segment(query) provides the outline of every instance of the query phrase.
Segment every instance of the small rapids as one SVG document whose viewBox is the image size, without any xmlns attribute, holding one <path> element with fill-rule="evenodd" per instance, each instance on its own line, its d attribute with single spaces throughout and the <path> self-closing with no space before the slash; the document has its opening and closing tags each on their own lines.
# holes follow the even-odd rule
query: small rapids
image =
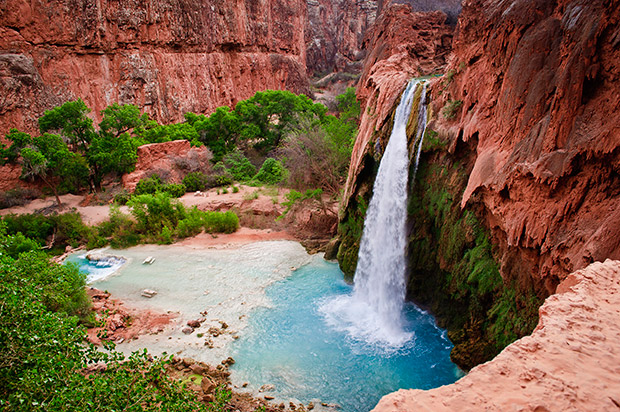
<svg viewBox="0 0 620 412">
<path fill-rule="evenodd" d="M 79 269 L 87 274 L 87 282 L 90 283 L 103 280 L 104 279 L 118 271 L 126 262 L 125 258 L 119 256 L 105 255 L 100 255 L 93 259 L 88 258 L 89 253 L 71 254 L 64 262 L 76 264 Z"/>
</svg>

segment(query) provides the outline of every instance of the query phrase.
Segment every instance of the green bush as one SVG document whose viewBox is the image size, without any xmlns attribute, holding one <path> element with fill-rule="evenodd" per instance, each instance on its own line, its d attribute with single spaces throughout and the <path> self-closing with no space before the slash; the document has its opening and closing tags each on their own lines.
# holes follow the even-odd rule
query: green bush
<svg viewBox="0 0 620 412">
<path fill-rule="evenodd" d="M 156 174 L 149 177 L 141 179 L 137 184 L 133 195 L 153 194 L 161 190 L 163 185 L 161 178 Z"/>
<path fill-rule="evenodd" d="M 203 212 L 203 224 L 205 232 L 212 233 L 234 233 L 239 227 L 239 220 L 237 215 L 231 211 L 225 212 Z"/>
<path fill-rule="evenodd" d="M 113 203 L 117 205 L 125 205 L 130 200 L 131 196 L 131 194 L 124 190 L 119 193 L 115 195 L 113 199 Z"/>
<path fill-rule="evenodd" d="M 183 196 L 186 192 L 186 186 L 183 184 L 164 184 L 161 179 L 156 173 L 150 177 L 141 179 L 136 186 L 134 193 L 134 195 L 154 194 L 160 192 L 164 192 L 175 198 Z"/>
<path fill-rule="evenodd" d="M 171 196 L 176 198 L 181 197 L 185 194 L 187 190 L 185 185 L 183 184 L 177 184 L 171 183 L 173 184 L 168 184 L 163 187 L 163 191 L 167 193 Z"/>
<path fill-rule="evenodd" d="M 222 160 L 215 165 L 213 170 L 217 175 L 230 177 L 232 180 L 244 182 L 249 180 L 256 174 L 256 170 L 254 166 L 241 152 L 237 150 L 224 156 Z"/>
<path fill-rule="evenodd" d="M 14 235 L 21 232 L 26 237 L 38 243 L 40 247 L 49 247 L 53 253 L 62 253 L 67 245 L 74 247 L 87 243 L 89 239 L 93 236 L 93 232 L 91 228 L 83 223 L 81 216 L 76 211 L 63 214 L 53 214 L 49 216 L 45 216 L 40 214 L 28 214 L 18 215 L 12 214 L 4 216 L 3 220 L 6 224 L 6 230 L 9 235 Z"/>
<path fill-rule="evenodd" d="M 176 230 L 176 236 L 179 238 L 184 238 L 197 235 L 203 230 L 204 223 L 203 222 L 203 216 L 205 212 L 199 211 L 196 206 L 193 206 L 187 213 L 185 218 L 179 221 Z"/>
<path fill-rule="evenodd" d="M 199 191 L 203 191 L 209 188 L 209 181 L 207 175 L 201 172 L 191 172 L 186 175 L 183 180 L 183 183 L 188 191 L 191 192 Z"/>
<path fill-rule="evenodd" d="M 256 173 L 255 179 L 263 183 L 272 184 L 277 184 L 283 180 L 286 176 L 286 170 L 283 166 L 281 162 L 275 159 L 271 158 L 267 158 L 264 162 L 261 168 L 257 174 Z"/>
</svg>

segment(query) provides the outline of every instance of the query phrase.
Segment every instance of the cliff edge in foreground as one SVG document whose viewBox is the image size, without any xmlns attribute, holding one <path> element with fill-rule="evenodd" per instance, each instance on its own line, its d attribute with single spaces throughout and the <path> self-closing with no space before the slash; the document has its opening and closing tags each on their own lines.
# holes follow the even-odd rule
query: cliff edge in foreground
<svg viewBox="0 0 620 412">
<path fill-rule="evenodd" d="M 547 299 L 540 309 L 540 321 L 532 335 L 522 338 L 509 346 L 493 360 L 476 367 L 465 377 L 453 384 L 427 391 L 417 390 L 402 390 L 384 397 L 375 408 L 374 412 L 403 411 L 479 411 L 483 410 L 504 411 L 608 411 L 620 409 L 620 363 L 620 323 L 620 261 L 607 260 L 603 263 L 597 262 L 568 276 L 557 288 L 557 293 Z"/>
</svg>

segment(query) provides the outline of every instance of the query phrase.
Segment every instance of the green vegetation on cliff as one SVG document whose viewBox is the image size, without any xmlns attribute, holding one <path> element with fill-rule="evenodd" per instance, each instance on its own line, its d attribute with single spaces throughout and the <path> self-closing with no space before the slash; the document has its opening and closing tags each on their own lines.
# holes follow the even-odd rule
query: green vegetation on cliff
<svg viewBox="0 0 620 412">
<path fill-rule="evenodd" d="M 541 303 L 532 289 L 520 289 L 515 282 L 502 280 L 490 234 L 473 211 L 467 208 L 461 209 L 460 202 L 467 183 L 468 171 L 462 160 L 458 160 L 441 149 L 445 146 L 439 141 L 428 145 L 410 194 L 408 208 L 410 227 L 408 250 L 410 275 L 408 285 L 408 296 L 425 305 L 429 305 L 442 325 L 446 327 L 450 338 L 455 346 L 451 354 L 453 361 L 462 367 L 468 369 L 493 357 L 506 346 L 521 336 L 531 333 L 538 320 L 537 310 Z M 431 133 L 433 140 L 438 137 Z"/>
</svg>

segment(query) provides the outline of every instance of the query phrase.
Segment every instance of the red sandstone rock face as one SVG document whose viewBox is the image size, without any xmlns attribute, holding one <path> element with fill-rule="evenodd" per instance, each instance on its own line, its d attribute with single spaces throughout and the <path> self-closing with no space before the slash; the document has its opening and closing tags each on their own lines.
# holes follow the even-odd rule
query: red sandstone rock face
<svg viewBox="0 0 620 412">
<path fill-rule="evenodd" d="M 361 170 L 361 162 L 367 152 L 374 133 L 385 125 L 408 80 L 414 77 L 440 72 L 445 66 L 452 39 L 452 27 L 445 25 L 446 15 L 440 11 L 427 13 L 413 12 L 409 6 L 402 4 L 384 6 L 384 11 L 367 37 L 364 44 L 368 51 L 357 93 L 362 105 L 362 115 L 360 129 L 353 150 L 351 163 L 345 188 L 344 205 L 355 190 L 357 177 Z"/>
<path fill-rule="evenodd" d="M 402 390 L 384 397 L 375 408 L 374 412 L 405 411 L 427 412 L 460 411 L 609 411 L 618 409 L 620 402 L 620 381 L 618 377 L 618 360 L 620 356 L 620 327 L 617 321 L 620 315 L 620 262 L 608 260 L 604 263 L 595 263 L 567 277 L 558 287 L 558 293 L 548 298 L 540 310 L 540 321 L 532 335 L 521 339 L 510 345 L 494 359 L 471 370 L 469 374 L 453 384 L 427 391 L 417 390 Z"/>
<path fill-rule="evenodd" d="M 368 28 L 374 23 L 377 9 L 377 1 L 373 0 L 352 1 L 348 0 L 307 0 L 308 18 L 308 27 L 306 31 L 307 63 L 308 72 L 312 74 L 322 74 L 334 71 L 343 71 L 357 73 L 361 72 L 361 65 L 364 54 L 362 47 L 364 36 Z"/>
<path fill-rule="evenodd" d="M 482 206 L 502 254 L 501 271 L 503 276 L 537 284 L 553 294 L 557 284 L 570 272 L 584 267 L 591 262 L 620 257 L 620 119 L 617 114 L 620 107 L 620 27 L 620 11 L 616 5 L 603 1 L 563 1 L 501 2 L 478 0 L 465 2 L 458 28 L 450 70 L 454 73 L 453 80 L 438 100 L 439 81 L 435 84 L 434 105 L 437 112 L 449 99 L 463 102 L 455 121 L 447 121 L 440 115 L 440 123 L 434 126 L 452 142 L 452 150 L 458 150 L 459 141 L 473 141 L 477 148 L 477 157 L 462 202 L 463 206 Z"/>
<path fill-rule="evenodd" d="M 34 122 L 43 111 L 70 99 L 82 98 L 98 117 L 98 112 L 113 102 L 136 104 L 164 123 L 181 120 L 185 111 L 208 112 L 221 105 L 232 105 L 262 89 L 287 89 L 297 92 L 309 92 L 305 64 L 305 43 L 306 5 L 302 0 L 282 0 L 225 2 L 206 0 L 198 2 L 187 1 L 116 2 L 85 0 L 78 2 L 32 2 L 9 0 L 0 3 L 0 134 L 4 134 L 11 126 L 33 131 Z"/>
<path fill-rule="evenodd" d="M 146 178 L 155 173 L 159 174 L 163 178 L 170 183 L 180 183 L 186 174 L 196 168 L 200 168 L 209 169 L 211 156 L 209 151 L 205 146 L 192 148 L 189 141 L 185 140 L 177 140 L 168 142 L 148 144 L 138 147 L 137 152 L 138 157 L 135 170 L 122 176 L 122 184 L 124 188 L 130 192 L 134 191 L 137 184 L 141 179 Z M 197 163 L 193 165 L 192 170 L 188 170 L 180 166 L 189 162 Z M 182 160 L 182 164 L 178 161 Z"/>
</svg>

